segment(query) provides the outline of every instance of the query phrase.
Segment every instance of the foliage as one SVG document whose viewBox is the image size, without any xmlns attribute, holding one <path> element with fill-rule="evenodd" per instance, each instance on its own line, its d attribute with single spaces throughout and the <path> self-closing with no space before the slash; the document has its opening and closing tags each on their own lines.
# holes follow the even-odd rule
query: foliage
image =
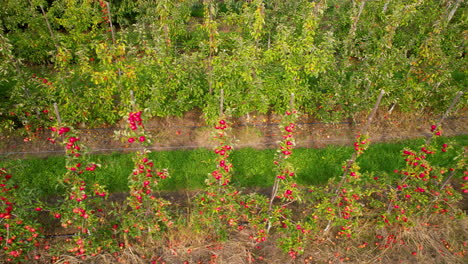
<svg viewBox="0 0 468 264">
<path fill-rule="evenodd" d="M 32 211 L 17 209 L 23 207 L 29 207 L 33 205 L 25 202 L 27 198 L 21 196 L 22 192 L 18 191 L 19 186 L 15 183 L 14 178 L 5 168 L 0 168 L 0 223 L 1 227 L 0 232 L 0 246 L 1 244 L 0 255 L 3 260 L 12 263 L 20 263 L 22 259 L 28 259 L 29 252 L 37 252 L 37 249 L 40 244 L 40 226 L 37 222 L 38 213 L 41 209 L 40 207 Z"/>
<path fill-rule="evenodd" d="M 233 167 L 229 159 L 230 153 L 232 152 L 231 137 L 229 134 L 230 127 L 227 121 L 223 118 L 219 118 L 219 121 L 215 125 L 214 137 L 218 143 L 213 150 L 217 156 L 215 160 L 216 165 L 216 169 L 208 175 L 206 182 L 207 186 L 204 191 L 197 199 L 197 204 L 196 211 L 199 214 L 194 216 L 193 220 L 200 231 L 206 228 L 210 228 L 215 236 L 221 239 L 228 239 L 231 232 L 236 231 L 241 231 L 247 233 L 252 241 L 258 242 L 262 242 L 266 240 L 265 226 L 266 200 L 262 196 L 253 194 L 247 195 L 240 192 L 231 182 Z M 251 228 L 246 228 L 247 223 Z"/>
<path fill-rule="evenodd" d="M 166 208 L 170 203 L 164 199 L 156 196 L 156 188 L 160 181 L 166 179 L 169 175 L 167 169 L 159 170 L 154 167 L 154 162 L 150 160 L 148 155 L 150 151 L 144 148 L 135 153 L 133 158 L 134 168 L 128 178 L 129 196 L 122 210 L 123 215 L 118 217 L 117 222 L 120 222 L 115 229 L 123 232 L 123 236 L 124 242 L 119 244 L 120 248 L 130 246 L 134 243 L 140 243 L 144 237 L 152 237 L 171 227 L 172 223 Z M 127 129 L 123 131 L 118 131 L 117 135 L 131 144 L 139 144 L 142 146 L 150 146 L 150 139 L 146 132 L 143 122 L 142 111 L 129 112 L 127 120 L 128 124 Z M 128 206 L 129 212 L 126 211 Z"/>
<path fill-rule="evenodd" d="M 62 227 L 66 229 L 78 230 L 77 235 L 74 240 L 75 243 L 68 246 L 67 251 L 75 256 L 84 258 L 92 254 L 100 253 L 102 246 L 108 246 L 110 242 L 106 236 L 102 233 L 103 225 L 102 217 L 108 213 L 103 210 L 103 200 L 108 194 L 104 187 L 99 184 L 93 176 L 94 171 L 101 165 L 90 161 L 86 153 L 86 147 L 81 144 L 80 138 L 72 128 L 65 126 L 51 127 L 55 139 L 48 139 L 51 141 L 62 140 L 61 144 L 65 148 L 66 162 L 66 172 L 61 180 L 61 184 L 65 187 L 64 199 L 59 208 L 53 208 L 49 209 L 54 218 L 60 219 Z"/>
<path fill-rule="evenodd" d="M 216 123 L 215 169 L 209 174 L 206 188 L 194 204 L 195 212 L 188 215 L 200 232 L 210 227 L 215 239 L 228 238 L 234 232 L 243 232 L 257 248 L 271 236 L 276 235 L 278 245 L 294 259 L 299 257 L 310 242 L 330 232 L 338 239 L 353 239 L 362 223 L 371 223 L 384 231 L 387 241 L 397 241 L 397 234 L 416 224 L 418 220 L 434 217 L 464 217 L 455 205 L 467 190 L 466 158 L 462 152 L 444 165 L 437 165 L 451 149 L 451 145 L 438 143 L 441 127 L 431 127 L 433 139 L 429 140 L 417 151 L 408 148 L 403 151 L 404 167 L 395 169 L 395 175 L 383 175 L 361 170 L 359 160 L 346 161 L 343 166 L 344 176 L 332 178 L 327 185 L 299 187 L 291 158 L 296 112 L 290 105 L 281 128 L 284 134 L 275 159 L 275 183 L 270 203 L 262 195 L 245 195 L 232 184 L 233 168 L 229 155 L 232 149 L 226 120 L 217 116 L 219 98 L 230 116 L 241 116 L 253 112 L 282 112 L 288 109 L 289 96 L 293 92 L 297 98 L 295 108 L 327 121 L 354 118 L 356 114 L 367 110 L 375 92 L 383 88 L 388 92 L 383 104 L 391 109 L 398 105 L 401 110 L 442 112 L 455 92 L 466 87 L 464 42 L 459 36 L 465 34 L 465 7 L 460 0 L 428 1 L 343 1 L 269 0 L 235 1 L 193 0 L 173 1 L 137 0 L 106 1 L 34 0 L 17 2 L 5 0 L 1 10 L 0 59 L 0 130 L 24 129 L 29 138 L 58 121 L 52 130 L 65 148 L 66 171 L 61 177 L 64 201 L 49 208 L 29 198 L 18 188 L 5 168 L 0 170 L 1 197 L 0 228 L 1 258 L 11 262 L 27 261 L 37 244 L 38 227 L 28 209 L 16 210 L 23 205 L 32 212 L 49 211 L 66 228 L 77 228 L 76 234 L 64 248 L 81 260 L 103 253 L 118 253 L 137 244 L 161 238 L 175 226 L 168 212 L 169 202 L 155 195 L 159 182 L 169 176 L 167 170 L 157 170 L 148 149 L 150 138 L 144 128 L 143 117 L 179 115 L 193 108 L 203 109 L 207 123 Z M 73 125 L 97 126 L 116 123 L 125 115 L 129 125 L 119 136 L 129 144 L 140 146 L 133 158 L 134 167 L 128 178 L 129 195 L 125 203 L 104 209 L 100 199 L 108 194 L 93 175 L 99 165 L 90 161 L 76 132 L 50 115 L 50 106 L 55 102 L 60 106 L 62 119 Z M 369 144 L 368 134 L 356 136 L 355 157 L 361 157 Z M 451 185 L 452 179 L 462 181 L 460 192 Z M 139 101 L 144 112 L 136 110 L 135 99 Z M 135 98 L 127 98 L 130 91 L 135 91 Z M 55 253 L 63 254 L 62 244 Z"/>
<path fill-rule="evenodd" d="M 0 106 L 2 127 L 8 129 L 31 125 L 35 128 L 46 125 L 42 121 L 23 117 L 23 112 L 38 113 L 54 102 L 58 103 L 65 118 L 71 123 L 92 126 L 115 123 L 123 112 L 129 111 L 126 95 L 132 89 L 143 107 L 150 109 L 150 116 L 180 115 L 193 108 L 202 108 L 210 123 L 217 119 L 210 114 L 216 109 L 219 91 L 224 89 L 226 107 L 233 115 L 240 116 L 253 112 L 285 112 L 290 92 L 297 94 L 297 108 L 329 122 L 350 117 L 367 108 L 377 90 L 384 88 L 388 93 L 383 102 L 388 108 L 397 106 L 402 110 L 428 109 L 437 112 L 445 107 L 446 99 L 465 86 L 465 61 L 462 40 L 465 7 L 457 0 L 433 1 L 290 1 L 203 1 L 187 0 L 181 1 L 127 0 L 107 2 L 86 0 L 80 1 L 55 0 L 51 1 L 5 1 L 2 18 L 2 71 L 1 94 L 5 99 Z M 52 85 L 44 87 L 31 80 L 31 72 L 48 80 Z M 4 110 L 13 107 L 16 118 Z"/>
</svg>

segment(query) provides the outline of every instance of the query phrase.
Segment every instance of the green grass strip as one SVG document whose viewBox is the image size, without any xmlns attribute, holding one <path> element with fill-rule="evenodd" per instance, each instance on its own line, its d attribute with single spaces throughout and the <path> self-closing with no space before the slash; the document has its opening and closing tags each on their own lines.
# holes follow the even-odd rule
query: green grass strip
<svg viewBox="0 0 468 264">
<path fill-rule="evenodd" d="M 215 154 L 209 149 L 196 149 L 194 150 L 181 150 L 154 152 L 150 154 L 157 168 L 168 168 L 171 178 L 161 181 L 160 190 L 201 189 L 205 186 L 205 179 L 216 166 L 214 162 Z M 15 180 L 22 190 L 35 197 L 43 198 L 50 196 L 60 195 L 63 191 L 60 180 L 65 172 L 65 161 L 63 155 L 45 158 L 12 159 L 5 161 L 0 166 L 9 168 Z M 327 182 L 331 177 L 340 177 L 342 173 L 342 165 L 351 156 L 353 149 L 349 146 L 330 146 L 320 149 L 297 148 L 292 155 L 292 161 L 295 166 L 299 184 L 314 185 Z M 273 161 L 276 150 L 272 149 L 261 150 L 249 148 L 233 150 L 231 158 L 234 168 L 233 184 L 242 187 L 267 187 L 272 185 L 274 180 Z M 424 139 L 415 139 L 396 142 L 371 144 L 368 150 L 357 160 L 362 172 L 370 172 L 383 175 L 392 175 L 393 170 L 404 168 L 404 161 L 400 154 L 402 149 L 408 147 L 418 151 Z M 103 165 L 95 171 L 94 177 L 111 192 L 127 192 L 127 177 L 133 171 L 132 154 L 113 153 L 105 155 L 92 155 L 90 160 Z M 451 137 L 444 137 L 437 139 L 437 144 L 447 143 L 453 147 L 446 153 L 431 161 L 436 165 L 444 166 L 452 162 L 457 150 L 461 150 L 468 145 L 468 135 Z"/>
</svg>

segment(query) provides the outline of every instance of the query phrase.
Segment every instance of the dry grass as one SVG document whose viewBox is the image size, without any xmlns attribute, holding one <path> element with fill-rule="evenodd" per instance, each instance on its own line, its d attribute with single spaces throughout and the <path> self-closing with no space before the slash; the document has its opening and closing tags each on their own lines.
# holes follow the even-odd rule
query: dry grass
<svg viewBox="0 0 468 264">
<path fill-rule="evenodd" d="M 321 237 L 316 240 L 311 242 L 304 255 L 298 263 L 420 263 L 466 263 L 465 257 L 467 252 L 468 240 L 468 219 L 452 219 L 440 215 L 436 215 L 425 219 L 419 219 L 413 227 L 389 229 L 388 228 L 376 229 L 372 222 L 363 223 L 353 239 L 339 239 L 330 235 Z"/>
<path fill-rule="evenodd" d="M 117 255 L 105 253 L 83 260 L 72 256 L 61 256 L 56 263 L 65 264 L 105 264 L 116 263 L 137 264 L 152 263 L 181 264 L 185 263 L 226 264 L 244 264 L 263 263 L 276 264 L 299 263 L 384 263 L 445 263 L 449 264 L 466 263 L 466 257 L 468 246 L 468 219 L 465 217 L 461 219 L 454 219 L 447 216 L 434 215 L 418 220 L 414 226 L 405 228 L 376 228 L 371 219 L 362 223 L 352 239 L 335 237 L 333 230 L 327 233 L 319 233 L 309 237 L 304 254 L 295 259 L 290 258 L 287 254 L 278 248 L 275 241 L 280 235 L 273 233 L 267 241 L 258 244 L 249 238 L 250 232 L 248 228 L 241 231 L 234 231 L 229 234 L 227 239 L 222 239 L 210 228 L 200 229 L 189 220 L 166 232 L 163 237 L 155 239 L 146 239 L 143 244 L 136 245 L 124 249 Z"/>
</svg>

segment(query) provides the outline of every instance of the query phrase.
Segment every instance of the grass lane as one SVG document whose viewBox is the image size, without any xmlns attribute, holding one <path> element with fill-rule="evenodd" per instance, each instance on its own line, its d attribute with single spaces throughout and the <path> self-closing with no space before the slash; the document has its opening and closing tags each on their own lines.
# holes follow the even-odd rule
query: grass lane
<svg viewBox="0 0 468 264">
<path fill-rule="evenodd" d="M 196 149 L 194 150 L 181 150 L 154 152 L 150 154 L 157 168 L 168 168 L 171 177 L 161 182 L 160 189 L 165 190 L 192 189 L 202 189 L 205 185 L 205 180 L 209 173 L 215 169 L 215 154 L 209 149 Z M 0 166 L 9 168 L 20 188 L 36 197 L 46 197 L 50 195 L 60 195 L 64 189 L 60 182 L 62 176 L 65 172 L 65 159 L 61 156 L 43 158 L 12 159 L 0 161 Z M 341 166 L 352 154 L 352 146 L 330 146 L 320 149 L 311 149 L 301 148 L 295 149 L 291 158 L 295 166 L 299 184 L 310 185 L 325 183 L 330 177 L 341 176 L 342 172 Z M 272 185 L 274 180 L 273 161 L 276 150 L 272 149 L 261 150 L 249 148 L 234 150 L 230 158 L 234 167 L 233 184 L 242 187 L 267 187 Z M 408 147 L 418 151 L 424 139 L 415 139 L 396 142 L 371 144 L 368 150 L 358 160 L 362 172 L 373 172 L 381 175 L 396 176 L 392 171 L 404 167 L 404 161 L 400 154 L 402 149 Z M 132 154 L 113 153 L 105 155 L 91 155 L 89 160 L 102 165 L 89 177 L 94 177 L 111 192 L 127 192 L 127 178 L 133 169 Z M 441 156 L 429 160 L 435 164 L 445 165 L 454 160 L 456 151 L 468 146 L 468 135 L 452 137 L 444 137 L 437 139 L 438 146 L 447 143 L 453 147 Z"/>
</svg>

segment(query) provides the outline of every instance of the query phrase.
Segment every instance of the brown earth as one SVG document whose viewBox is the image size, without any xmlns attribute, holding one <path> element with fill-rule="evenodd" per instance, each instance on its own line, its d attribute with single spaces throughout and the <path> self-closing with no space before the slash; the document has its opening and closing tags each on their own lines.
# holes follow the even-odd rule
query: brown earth
<svg viewBox="0 0 468 264">
<path fill-rule="evenodd" d="M 203 147 L 209 148 L 213 147 L 212 134 L 213 129 L 206 124 L 200 111 L 190 111 L 182 117 L 155 118 L 147 121 L 146 127 L 154 139 L 153 150 L 193 149 Z M 351 144 L 355 136 L 364 125 L 368 115 L 363 113 L 354 120 L 345 120 L 335 123 L 324 123 L 306 115 L 302 115 L 297 122 L 296 141 L 298 147 L 319 148 L 332 144 Z M 430 136 L 430 126 L 438 121 L 439 117 L 430 113 L 419 114 L 394 112 L 390 114 L 384 110 L 377 113 L 370 129 L 370 137 L 373 142 L 379 142 Z M 235 147 L 274 148 L 280 138 L 278 125 L 282 117 L 274 114 L 252 114 L 245 117 L 230 119 Z M 32 140 L 27 140 L 23 137 L 13 134 L 0 135 L 0 156 L 20 157 L 35 156 L 47 156 L 61 154 L 63 149 L 57 145 L 50 144 L 46 139 L 51 136 L 49 131 L 45 131 Z M 88 129 L 79 129 L 82 141 L 93 153 L 105 153 L 135 151 L 128 143 L 119 141 L 114 135 L 114 131 L 124 128 L 126 122 L 122 121 L 117 126 Z M 462 109 L 445 119 L 442 125 L 443 129 L 443 135 L 448 136 L 468 134 L 468 109 Z"/>
</svg>

